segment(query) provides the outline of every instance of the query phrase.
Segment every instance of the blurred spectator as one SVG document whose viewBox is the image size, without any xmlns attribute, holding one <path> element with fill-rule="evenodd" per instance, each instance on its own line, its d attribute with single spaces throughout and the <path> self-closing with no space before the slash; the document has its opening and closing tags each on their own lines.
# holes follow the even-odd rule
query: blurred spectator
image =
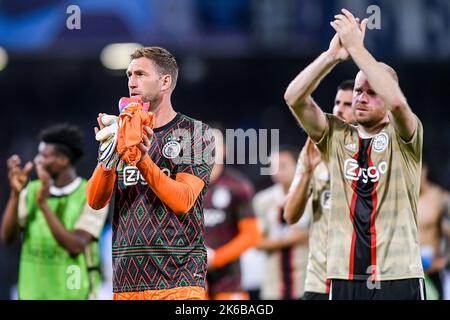
<svg viewBox="0 0 450 320">
<path fill-rule="evenodd" d="M 445 230 L 445 217 L 448 214 L 450 199 L 449 193 L 430 181 L 428 177 L 428 164 L 424 162 L 422 168 L 420 194 L 418 204 L 418 215 L 419 237 L 421 248 L 421 254 L 423 267 L 430 284 L 432 284 L 438 293 L 437 299 L 443 299 L 443 273 L 445 265 L 445 257 L 442 248 L 443 233 L 442 226 Z M 427 288 L 427 293 L 430 286 L 429 284 Z M 426 298 L 430 299 L 428 293 Z"/>
<path fill-rule="evenodd" d="M 212 125 L 216 148 L 215 163 L 211 175 L 210 181 L 204 202 L 205 236 L 205 242 L 208 252 L 208 262 L 207 285 L 209 299 L 217 300 L 248 300 L 250 295 L 241 288 L 241 274 L 239 258 L 246 250 L 258 244 L 261 238 L 258 222 L 254 215 L 251 202 L 254 194 L 253 187 L 249 180 L 242 174 L 224 164 L 226 150 L 222 128 Z"/>
<path fill-rule="evenodd" d="M 263 228 L 263 239 L 258 248 L 266 252 L 267 257 L 266 270 L 261 289 L 261 298 L 266 299 L 300 299 L 304 292 L 308 254 L 308 225 L 310 218 L 307 214 L 294 225 L 288 225 L 283 217 L 284 203 L 295 174 L 297 159 L 299 155 L 299 150 L 289 146 L 281 146 L 279 150 L 271 155 L 272 177 L 274 185 L 256 194 L 254 198 L 254 204 L 255 212 L 260 220 Z"/>
<path fill-rule="evenodd" d="M 4 243 L 10 244 L 23 234 L 19 272 L 18 299 L 86 299 L 95 297 L 99 279 L 99 257 L 97 240 L 103 227 L 107 210 L 94 211 L 86 203 L 85 186 L 87 182 L 76 174 L 75 163 L 84 155 L 82 134 L 77 127 L 62 124 L 42 130 L 40 137 L 39 151 L 34 160 L 38 178 L 29 182 L 29 175 L 34 165 L 28 161 L 22 168 L 20 156 L 14 155 L 8 159 L 8 174 L 11 191 L 3 216 L 1 228 L 1 238 Z"/>
</svg>

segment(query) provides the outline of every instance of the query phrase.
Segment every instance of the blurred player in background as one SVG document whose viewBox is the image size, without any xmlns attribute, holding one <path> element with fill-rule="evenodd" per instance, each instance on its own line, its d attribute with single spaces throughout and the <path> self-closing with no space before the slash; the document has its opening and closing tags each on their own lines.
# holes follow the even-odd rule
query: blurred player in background
<svg viewBox="0 0 450 320">
<path fill-rule="evenodd" d="M 326 253 L 327 247 L 328 217 L 331 204 L 330 191 L 330 180 L 329 171 L 326 163 L 322 161 L 319 151 L 317 150 L 312 141 L 308 138 L 301 152 L 297 165 L 296 174 L 293 182 L 290 188 L 289 194 L 285 205 L 284 218 L 290 224 L 296 223 L 303 215 L 306 210 L 312 218 L 309 233 L 309 253 L 304 296 L 305 300 L 329 300 L 329 286 L 326 280 Z M 352 103 L 354 80 L 348 80 L 343 82 L 338 86 L 333 109 L 333 114 L 339 118 L 349 123 L 355 123 L 352 107 Z"/>
<path fill-rule="evenodd" d="M 81 158 L 84 152 L 81 132 L 77 127 L 66 125 L 59 125 L 42 130 L 40 137 L 39 151 L 34 160 L 38 179 L 30 181 L 28 177 L 33 167 L 30 161 L 21 169 L 21 159 L 17 154 L 8 159 L 9 180 L 11 189 L 10 196 L 4 212 L 1 231 L 2 240 L 6 243 L 12 243 L 22 231 L 23 237 L 20 262 L 18 291 L 20 299 L 83 299 L 94 298 L 100 282 L 98 239 L 107 215 L 107 207 L 98 211 L 92 209 L 86 204 L 85 180 L 78 176 L 75 167 L 76 162 Z"/>
<path fill-rule="evenodd" d="M 422 167 L 422 171 L 420 189 L 420 194 L 418 204 L 418 214 L 419 236 L 420 241 L 423 266 L 427 276 L 432 282 L 438 293 L 438 298 L 443 300 L 443 269 L 445 266 L 445 258 L 443 254 L 442 242 L 445 241 L 443 231 L 443 222 L 449 211 L 450 197 L 448 192 L 430 181 L 428 177 L 428 166 L 425 162 Z"/>
<path fill-rule="evenodd" d="M 272 178 L 274 185 L 257 193 L 253 201 L 255 212 L 262 225 L 263 233 L 263 239 L 257 248 L 265 251 L 267 255 L 264 278 L 261 289 L 261 299 L 290 300 L 299 299 L 303 296 L 308 255 L 308 225 L 310 216 L 305 216 L 298 222 L 290 227 L 283 217 L 284 206 L 287 195 L 295 174 L 296 162 L 299 155 L 299 150 L 291 146 L 280 146 L 279 150 L 271 155 Z"/>
<path fill-rule="evenodd" d="M 113 254 L 113 299 L 205 299 L 205 281 L 207 269 L 207 257 L 204 239 L 203 199 L 207 188 L 214 160 L 214 141 L 209 127 L 174 110 L 170 99 L 178 78 L 178 65 L 172 54 L 165 49 L 158 47 L 147 47 L 136 50 L 132 55 L 127 71 L 130 97 L 138 98 L 145 103 L 150 103 L 150 111 L 157 117 L 153 131 L 148 126 L 144 127 L 148 136 L 143 135 L 143 142 L 138 146 L 142 155 L 135 166 L 130 165 L 116 156 L 100 161 L 88 184 L 88 203 L 95 208 L 101 208 L 109 202 L 115 188 L 112 250 Z M 104 130 L 104 124 L 102 114 L 98 119 L 100 130 Z"/>
<path fill-rule="evenodd" d="M 213 132 L 216 148 L 216 161 L 212 171 L 210 183 L 205 198 L 204 206 L 206 241 L 208 252 L 208 266 L 207 281 L 209 298 L 216 300 L 249 300 L 249 294 L 241 289 L 241 272 L 239 258 L 246 250 L 258 244 L 261 236 L 256 217 L 253 212 L 252 203 L 254 192 L 251 182 L 242 174 L 236 170 L 224 165 L 226 148 L 223 133 L 218 126 L 214 126 Z"/>
</svg>

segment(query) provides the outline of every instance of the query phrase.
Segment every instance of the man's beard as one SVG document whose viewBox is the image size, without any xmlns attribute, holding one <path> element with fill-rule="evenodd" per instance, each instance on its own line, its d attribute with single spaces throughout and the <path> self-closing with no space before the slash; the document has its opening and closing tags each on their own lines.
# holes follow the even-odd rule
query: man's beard
<svg viewBox="0 0 450 320">
<path fill-rule="evenodd" d="M 358 116 L 356 120 L 359 125 L 366 127 L 372 127 L 378 123 L 379 122 L 374 119 L 370 118 L 366 118 L 364 117 L 362 118 Z"/>
<path fill-rule="evenodd" d="M 357 124 L 367 128 L 373 128 L 379 125 L 383 122 L 384 117 L 356 117 L 356 120 Z"/>
<path fill-rule="evenodd" d="M 150 104 L 149 111 L 150 111 L 154 112 L 157 108 L 159 105 L 161 101 L 161 97 L 159 96 L 154 96 L 152 97 L 142 97 L 141 99 L 142 101 Z"/>
</svg>

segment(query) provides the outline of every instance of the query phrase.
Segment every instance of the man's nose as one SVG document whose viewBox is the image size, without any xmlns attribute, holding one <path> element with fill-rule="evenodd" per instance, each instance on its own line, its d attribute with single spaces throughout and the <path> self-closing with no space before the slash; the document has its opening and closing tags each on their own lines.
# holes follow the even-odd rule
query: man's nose
<svg viewBox="0 0 450 320">
<path fill-rule="evenodd" d="M 343 116 L 346 112 L 346 108 L 348 108 L 343 104 L 345 103 L 339 103 L 339 104 L 335 106 L 335 110 L 338 116 L 342 118 Z"/>
<path fill-rule="evenodd" d="M 336 105 L 336 109 L 337 113 L 342 114 L 344 111 L 344 104 L 342 103 L 340 103 Z"/>
<path fill-rule="evenodd" d="M 363 92 L 357 97 L 357 101 L 360 103 L 363 103 L 367 104 L 368 102 L 368 94 L 364 92 Z"/>
<path fill-rule="evenodd" d="M 129 88 L 133 89 L 137 87 L 137 83 L 135 77 L 131 76 L 129 79 L 128 84 Z"/>
</svg>

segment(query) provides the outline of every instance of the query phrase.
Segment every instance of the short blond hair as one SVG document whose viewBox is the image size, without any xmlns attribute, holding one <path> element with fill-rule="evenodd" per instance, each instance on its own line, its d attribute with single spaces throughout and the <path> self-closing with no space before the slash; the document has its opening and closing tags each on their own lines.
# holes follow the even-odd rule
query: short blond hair
<svg viewBox="0 0 450 320">
<path fill-rule="evenodd" d="M 157 70 L 160 75 L 164 75 L 169 74 L 172 78 L 172 88 L 175 88 L 177 82 L 178 76 L 178 66 L 176 61 L 173 55 L 167 50 L 163 48 L 159 47 L 145 47 L 136 49 L 130 56 L 131 60 L 140 58 L 144 57 L 152 61 L 155 65 Z"/>
</svg>

